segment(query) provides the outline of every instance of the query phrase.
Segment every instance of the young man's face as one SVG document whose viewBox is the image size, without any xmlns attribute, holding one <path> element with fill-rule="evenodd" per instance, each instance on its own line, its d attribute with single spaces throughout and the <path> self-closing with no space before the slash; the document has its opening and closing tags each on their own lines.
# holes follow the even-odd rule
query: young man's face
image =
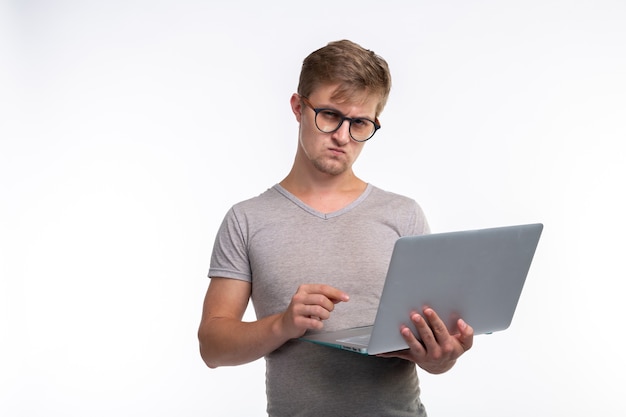
<svg viewBox="0 0 626 417">
<path fill-rule="evenodd" d="M 351 139 L 349 131 L 349 122 L 345 120 L 339 129 L 331 133 L 324 133 L 316 127 L 314 110 L 304 103 L 299 95 L 294 94 L 291 99 L 292 109 L 300 125 L 299 136 L 299 147 L 298 151 L 313 168 L 322 173 L 333 176 L 339 175 L 350 170 L 362 150 L 364 142 L 357 142 Z M 376 121 L 376 109 L 380 99 L 378 95 L 364 95 L 357 100 L 343 103 L 338 103 L 330 98 L 336 89 L 336 85 L 328 85 L 317 88 L 307 99 L 314 108 L 326 108 L 333 109 L 344 116 L 352 118 L 365 118 Z"/>
</svg>

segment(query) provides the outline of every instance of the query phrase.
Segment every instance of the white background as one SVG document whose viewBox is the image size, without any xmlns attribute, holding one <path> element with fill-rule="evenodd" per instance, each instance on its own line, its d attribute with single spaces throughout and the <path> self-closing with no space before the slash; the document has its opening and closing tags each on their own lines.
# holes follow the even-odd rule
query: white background
<svg viewBox="0 0 626 417">
<path fill-rule="evenodd" d="M 475 347 L 449 373 L 435 377 L 422 373 L 423 400 L 432 416 L 621 416 L 626 415 L 623 306 L 626 152 L 626 4 L 623 0 L 404 1 L 230 1 L 13 1 L 0 2 L 0 416 L 263 416 L 265 405 L 263 360 L 241 367 L 208 370 L 199 357 L 196 336 L 213 238 L 225 212 L 235 202 L 258 194 L 287 175 L 295 150 L 297 125 L 287 103 L 296 86 L 302 58 L 332 40 L 349 38 L 387 58 L 393 74 L 393 91 L 381 119 L 384 128 L 367 145 L 355 169 L 362 178 L 380 187 L 411 196 L 423 205 L 434 232 L 539 221 L 546 226 L 512 326 L 505 332 L 475 338 Z"/>
</svg>

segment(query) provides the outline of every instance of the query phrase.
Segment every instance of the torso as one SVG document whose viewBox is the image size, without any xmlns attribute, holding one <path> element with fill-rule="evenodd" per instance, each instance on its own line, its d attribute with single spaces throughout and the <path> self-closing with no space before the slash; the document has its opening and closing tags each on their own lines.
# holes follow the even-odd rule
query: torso
<svg viewBox="0 0 626 417">
<path fill-rule="evenodd" d="M 365 191 L 351 193 L 352 198 L 341 200 L 324 199 L 324 204 L 310 205 L 276 186 L 257 197 L 234 206 L 219 233 L 209 275 L 249 280 L 252 285 L 252 300 L 258 319 L 284 311 L 298 286 L 303 283 L 321 282 L 341 289 L 351 295 L 350 302 L 337 304 L 330 319 L 325 322 L 325 331 L 373 323 L 393 244 L 400 235 L 427 233 L 427 224 L 417 204 L 409 199 L 367 186 Z M 384 359 L 355 354 L 299 341 L 290 341 L 266 357 L 268 412 L 270 416 L 357 415 L 422 415 L 415 365 L 399 359 Z M 337 386 L 351 387 L 350 392 L 336 390 Z M 327 384 L 328 377 L 333 379 L 334 384 Z"/>
</svg>

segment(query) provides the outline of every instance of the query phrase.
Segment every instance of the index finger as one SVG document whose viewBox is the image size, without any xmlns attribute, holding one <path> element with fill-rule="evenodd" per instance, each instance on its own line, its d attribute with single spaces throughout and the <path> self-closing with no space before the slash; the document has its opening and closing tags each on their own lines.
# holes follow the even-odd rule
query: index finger
<svg viewBox="0 0 626 417">
<path fill-rule="evenodd" d="M 349 295 L 342 291 L 337 288 L 324 284 L 308 284 L 305 289 L 306 292 L 310 294 L 320 294 L 325 296 L 334 303 L 342 302 L 347 302 L 349 299 Z"/>
</svg>

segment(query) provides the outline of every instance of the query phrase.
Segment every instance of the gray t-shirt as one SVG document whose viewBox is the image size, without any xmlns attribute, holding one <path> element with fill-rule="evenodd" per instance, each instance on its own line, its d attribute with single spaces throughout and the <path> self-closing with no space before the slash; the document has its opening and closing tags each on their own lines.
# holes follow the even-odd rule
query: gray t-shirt
<svg viewBox="0 0 626 417">
<path fill-rule="evenodd" d="M 399 236 L 429 234 L 429 228 L 422 210 L 414 200 L 369 185 L 359 198 L 341 210 L 325 215 L 306 205 L 278 184 L 261 195 L 234 205 L 225 218 L 217 235 L 212 255 L 209 276 L 237 279 L 251 282 L 251 298 L 258 319 L 286 310 L 300 283 L 322 283 L 336 287 L 350 295 L 350 302 L 338 303 L 329 320 L 324 322 L 324 331 L 373 324 L 393 245 Z M 405 360 L 378 358 L 293 340 L 266 356 L 266 385 L 269 415 L 273 417 L 290 416 L 426 416 L 419 398 L 420 390 L 415 365 Z"/>
</svg>

